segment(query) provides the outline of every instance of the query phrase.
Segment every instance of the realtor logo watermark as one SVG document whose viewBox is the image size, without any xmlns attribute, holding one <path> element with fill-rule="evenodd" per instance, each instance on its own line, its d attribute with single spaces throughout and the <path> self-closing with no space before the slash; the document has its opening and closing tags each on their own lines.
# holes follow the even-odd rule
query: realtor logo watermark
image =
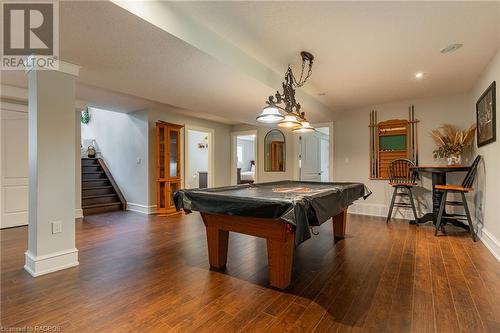
<svg viewBox="0 0 500 333">
<path fill-rule="evenodd" d="M 48 69 L 58 69 L 59 43 L 59 5 L 57 1 L 2 1 L 1 11 L 2 23 L 2 35 L 1 70 L 25 70 L 29 68 Z"/>
</svg>

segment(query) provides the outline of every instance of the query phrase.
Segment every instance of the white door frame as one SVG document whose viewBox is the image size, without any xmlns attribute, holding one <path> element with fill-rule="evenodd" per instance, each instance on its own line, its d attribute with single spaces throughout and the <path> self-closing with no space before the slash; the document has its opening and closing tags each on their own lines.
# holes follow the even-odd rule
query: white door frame
<svg viewBox="0 0 500 333">
<path fill-rule="evenodd" d="M 208 183 L 207 185 L 209 188 L 214 186 L 214 141 L 215 130 L 210 128 L 199 127 L 199 126 L 186 125 L 184 133 L 185 141 L 184 164 L 184 178 L 186 178 L 188 174 L 189 168 L 189 153 L 187 150 L 189 146 L 189 136 L 188 134 L 190 130 L 201 132 L 205 132 L 208 133 L 208 159 L 209 157 L 208 166 Z M 184 186 L 186 183 L 186 179 L 184 179 Z"/>
<path fill-rule="evenodd" d="M 333 182 L 334 180 L 333 174 L 334 156 L 334 134 L 333 136 L 334 128 L 334 123 L 332 122 L 326 122 L 322 123 L 315 123 L 311 125 L 316 128 L 324 127 L 328 127 L 329 129 L 329 177 L 328 175 L 329 182 Z M 298 172 L 299 178 L 301 174 L 300 166 L 299 163 L 297 163 Z M 299 159 L 300 149 L 300 147 L 297 150 L 297 159 Z M 301 145 L 300 141 L 296 139 L 298 147 L 299 146 Z"/>
<path fill-rule="evenodd" d="M 258 159 L 259 154 L 258 149 L 258 131 L 256 128 L 255 130 L 237 131 L 231 133 L 231 173 L 230 171 L 231 179 L 231 185 L 236 185 L 237 181 L 237 169 L 236 154 L 237 156 L 236 149 L 237 145 L 236 141 L 238 136 L 253 135 L 255 136 L 254 145 L 254 153 L 255 167 L 254 182 L 257 183 L 258 181 L 258 171 L 260 165 Z"/>
</svg>

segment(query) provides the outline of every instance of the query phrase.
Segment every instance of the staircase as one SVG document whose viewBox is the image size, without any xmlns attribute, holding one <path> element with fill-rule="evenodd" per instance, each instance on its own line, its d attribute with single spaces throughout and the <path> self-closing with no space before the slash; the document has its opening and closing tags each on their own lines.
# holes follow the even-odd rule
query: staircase
<svg viewBox="0 0 500 333">
<path fill-rule="evenodd" d="M 126 210 L 126 202 L 122 194 L 112 176 L 109 170 L 101 158 L 81 158 L 82 201 L 83 215 L 88 215 L 113 211 Z"/>
</svg>

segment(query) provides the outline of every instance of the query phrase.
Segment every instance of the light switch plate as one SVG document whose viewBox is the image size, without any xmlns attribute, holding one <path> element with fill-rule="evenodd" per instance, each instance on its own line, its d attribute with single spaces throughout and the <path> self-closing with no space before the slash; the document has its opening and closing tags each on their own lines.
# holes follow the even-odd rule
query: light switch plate
<svg viewBox="0 0 500 333">
<path fill-rule="evenodd" d="M 53 221 L 55 222 L 51 222 L 52 226 L 52 233 L 54 234 L 63 232 L 62 231 L 62 222 L 60 221 Z"/>
</svg>

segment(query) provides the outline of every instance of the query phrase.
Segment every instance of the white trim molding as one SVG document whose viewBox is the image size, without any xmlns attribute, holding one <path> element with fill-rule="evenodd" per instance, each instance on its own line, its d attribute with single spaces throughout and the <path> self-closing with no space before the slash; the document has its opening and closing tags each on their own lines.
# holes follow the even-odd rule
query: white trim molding
<svg viewBox="0 0 500 333">
<path fill-rule="evenodd" d="M 75 209 L 75 219 L 82 218 L 83 218 L 83 210 L 81 209 Z"/>
<path fill-rule="evenodd" d="M 348 213 L 362 215 L 375 216 L 382 217 L 386 218 L 389 210 L 388 206 L 383 204 L 379 204 L 361 203 L 356 202 L 348 208 Z M 402 209 L 398 209 L 396 206 L 393 212 L 393 218 L 400 219 L 414 220 L 413 214 L 410 210 Z"/>
<path fill-rule="evenodd" d="M 48 70 L 57 71 L 77 77 L 79 74 L 80 66 L 73 64 L 60 60 L 56 60 L 57 68 L 58 69 L 50 68 L 40 68 L 43 70 Z M 25 70 L 26 74 L 33 70 L 39 70 L 39 68 L 35 59 L 38 57 L 34 55 L 31 55 L 27 57 L 27 58 Z"/>
<path fill-rule="evenodd" d="M 35 277 L 50 273 L 79 265 L 78 258 L 78 251 L 75 247 L 73 249 L 62 251 L 40 256 L 36 256 L 29 252 L 30 251 L 25 252 L 25 263 L 24 269 L 34 277 Z"/>
<path fill-rule="evenodd" d="M 131 203 L 127 202 L 127 210 L 130 211 L 151 215 L 156 213 L 156 205 L 152 205 L 148 206 L 140 204 Z"/>
<path fill-rule="evenodd" d="M 487 229 L 482 228 L 478 230 L 477 234 L 479 238 L 485 246 L 493 255 L 500 263 L 500 241 L 493 236 Z"/>
</svg>

